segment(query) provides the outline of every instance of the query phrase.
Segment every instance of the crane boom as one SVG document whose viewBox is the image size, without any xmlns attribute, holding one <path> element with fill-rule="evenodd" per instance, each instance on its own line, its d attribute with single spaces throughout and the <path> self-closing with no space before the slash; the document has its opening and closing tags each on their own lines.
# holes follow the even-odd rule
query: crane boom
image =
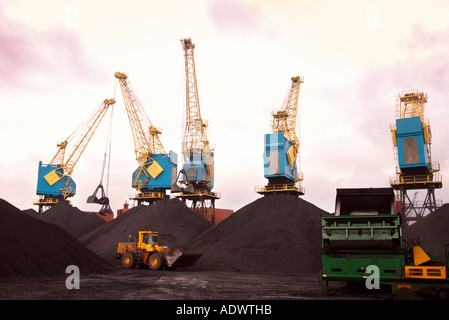
<svg viewBox="0 0 449 320">
<path fill-rule="evenodd" d="M 413 117 L 417 116 L 421 117 L 421 121 L 424 121 L 424 115 L 425 105 L 427 102 L 427 94 L 422 92 L 413 91 L 411 92 L 403 92 L 398 94 L 397 99 L 397 118 L 402 119 L 402 118 Z"/>
<path fill-rule="evenodd" d="M 86 125 L 84 129 L 76 143 L 75 143 L 73 148 L 63 167 L 67 175 L 71 175 L 75 166 L 102 120 L 104 116 L 109 109 L 110 106 L 117 102 L 113 99 L 105 99 L 102 104 L 93 114 L 87 121 Z"/>
<path fill-rule="evenodd" d="M 70 177 L 73 171 L 75 166 L 85 149 L 110 106 L 115 103 L 115 99 L 105 99 L 104 101 L 86 121 L 84 126 L 81 127 L 82 131 L 68 156 L 67 160 L 65 160 L 65 152 L 70 138 L 58 144 L 58 150 L 49 165 L 54 164 L 59 165 L 58 169 L 52 171 L 45 175 L 45 179 L 50 185 L 54 184 L 65 176 Z M 64 188 L 64 198 L 66 198 L 71 192 L 66 188 Z M 66 180 L 68 184 L 70 179 Z"/>
<path fill-rule="evenodd" d="M 132 131 L 137 161 L 140 165 L 144 165 L 151 154 L 160 153 L 165 153 L 165 150 L 159 138 L 161 130 L 153 126 L 145 112 L 137 96 L 130 83 L 126 74 L 118 72 L 116 72 L 115 76 L 119 81 L 120 86 L 124 100 L 125 106 Z"/>
<path fill-rule="evenodd" d="M 185 62 L 186 88 L 186 117 L 185 130 L 183 139 L 182 150 L 184 161 L 188 161 L 192 154 L 196 152 L 201 152 L 207 164 L 207 178 L 210 179 L 214 173 L 213 158 L 207 135 L 207 124 L 201 117 L 199 98 L 195 67 L 194 52 L 195 45 L 193 43 L 191 38 L 186 39 L 180 39 L 184 50 Z"/>
<path fill-rule="evenodd" d="M 297 115 L 299 100 L 300 84 L 304 82 L 303 77 L 296 76 L 291 78 L 292 81 L 289 93 L 281 109 L 273 113 L 273 119 L 272 132 L 274 133 L 283 132 L 285 137 L 293 144 L 288 152 L 288 161 L 291 166 L 296 160 L 299 150 L 299 141 L 296 133 Z"/>
</svg>

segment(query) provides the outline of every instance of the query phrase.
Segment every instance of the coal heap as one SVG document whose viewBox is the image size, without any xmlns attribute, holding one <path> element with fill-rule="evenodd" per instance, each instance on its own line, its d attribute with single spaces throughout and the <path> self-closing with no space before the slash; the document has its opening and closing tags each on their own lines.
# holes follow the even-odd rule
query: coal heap
<svg viewBox="0 0 449 320">
<path fill-rule="evenodd" d="M 192 268 L 226 271 L 302 273 L 316 272 L 321 269 L 321 216 L 330 214 L 312 204 L 298 197 L 286 195 L 271 195 L 256 200 L 237 211 L 229 217 L 192 241 L 188 247 L 189 251 L 199 252 L 204 254 Z"/>
<path fill-rule="evenodd" d="M 419 238 L 423 238 L 421 243 L 424 250 L 432 253 L 438 255 L 441 260 L 445 262 L 445 252 L 444 245 L 449 243 L 449 204 L 444 204 L 443 206 L 411 225 L 403 228 L 403 238 L 408 241 L 413 241 Z"/>
<path fill-rule="evenodd" d="M 138 236 L 138 231 L 144 231 L 149 230 L 159 232 L 159 244 L 175 247 L 184 248 L 190 240 L 212 227 L 212 223 L 190 209 L 179 199 L 165 199 L 150 205 L 142 205 L 132 208 L 120 216 L 87 234 L 81 237 L 80 240 L 86 247 L 109 261 L 115 261 L 115 256 L 118 242 L 125 242 L 129 241 L 129 234 L 133 238 Z"/>
<path fill-rule="evenodd" d="M 84 212 L 75 207 L 72 207 L 67 201 L 60 201 L 49 209 L 40 214 L 31 209 L 23 211 L 33 217 L 49 223 L 53 223 L 58 225 L 77 238 L 78 238 L 87 233 L 106 223 L 106 221 L 98 216 L 94 213 L 90 213 Z"/>
<path fill-rule="evenodd" d="M 0 198 L 0 278 L 31 277 L 40 277 L 48 275 L 59 275 L 66 276 L 65 271 L 67 266 L 76 264 L 80 269 L 80 273 L 104 273 L 109 266 L 105 261 L 86 248 L 74 237 L 59 226 L 34 219 L 4 200 Z"/>
</svg>

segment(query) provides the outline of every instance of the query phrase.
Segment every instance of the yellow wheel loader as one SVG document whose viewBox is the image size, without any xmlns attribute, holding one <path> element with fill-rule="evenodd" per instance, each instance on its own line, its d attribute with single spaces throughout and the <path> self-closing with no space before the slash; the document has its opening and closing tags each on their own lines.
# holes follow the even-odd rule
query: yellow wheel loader
<svg viewBox="0 0 449 320">
<path fill-rule="evenodd" d="M 178 267 L 184 267 L 193 265 L 201 256 L 201 254 L 191 253 L 183 253 L 176 248 L 164 246 L 159 246 L 158 241 L 158 232 L 148 231 L 139 231 L 138 239 L 133 242 L 122 242 L 118 243 L 116 258 L 120 259 L 121 263 L 124 268 L 147 267 L 152 270 L 158 270 L 164 268 L 172 270 L 176 269 Z"/>
</svg>

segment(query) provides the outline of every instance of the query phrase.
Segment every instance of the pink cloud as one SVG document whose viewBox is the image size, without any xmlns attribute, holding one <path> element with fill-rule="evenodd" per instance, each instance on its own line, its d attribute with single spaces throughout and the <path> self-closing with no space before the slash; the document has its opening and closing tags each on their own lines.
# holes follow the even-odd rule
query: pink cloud
<svg viewBox="0 0 449 320">
<path fill-rule="evenodd" d="M 345 101 L 345 105 L 339 107 L 347 113 L 349 122 L 356 125 L 364 135 L 374 142 L 384 135 L 389 129 L 389 125 L 395 123 L 395 115 L 396 97 L 399 92 L 410 90 L 416 90 L 427 92 L 429 96 L 428 106 L 425 117 L 437 125 L 438 119 L 429 119 L 430 114 L 445 114 L 449 97 L 447 90 L 449 86 L 449 29 L 439 32 L 427 32 L 418 25 L 412 29 L 408 38 L 402 43 L 401 48 L 407 52 L 407 58 L 403 60 L 394 60 L 389 63 L 376 63 L 369 67 L 359 78 L 356 86 L 341 93 L 341 101 Z M 348 91 L 353 93 L 347 95 Z"/>
<path fill-rule="evenodd" d="M 87 82 L 103 79 L 103 73 L 89 54 L 76 33 L 61 26 L 55 27 L 45 31 L 38 31 L 21 22 L 15 21 L 4 14 L 0 7 L 0 90 L 7 88 L 9 90 L 14 89 L 18 90 L 38 88 L 40 80 L 48 78 L 55 79 L 60 83 L 65 81 L 80 80 Z"/>
<path fill-rule="evenodd" d="M 261 8 L 255 5 L 236 0 L 216 0 L 208 3 L 208 8 L 209 14 L 212 21 L 215 25 L 218 31 L 228 34 L 233 33 L 238 33 L 251 34 L 258 33 L 271 34 L 275 33 L 275 29 L 269 25 Z"/>
</svg>

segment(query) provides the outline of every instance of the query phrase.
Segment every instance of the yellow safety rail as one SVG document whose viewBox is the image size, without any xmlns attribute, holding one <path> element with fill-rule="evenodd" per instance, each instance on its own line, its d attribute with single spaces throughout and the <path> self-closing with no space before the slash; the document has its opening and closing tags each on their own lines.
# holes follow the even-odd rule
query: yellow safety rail
<svg viewBox="0 0 449 320">
<path fill-rule="evenodd" d="M 440 174 L 434 174 L 433 175 L 429 175 L 407 176 L 399 176 L 395 178 L 390 178 L 390 185 L 398 185 L 419 184 L 442 183 L 442 178 Z"/>
<path fill-rule="evenodd" d="M 446 268 L 445 266 L 406 266 L 405 269 L 405 274 L 406 278 L 432 279 L 446 279 L 447 275 Z"/>
<path fill-rule="evenodd" d="M 294 184 L 278 184 L 263 186 L 256 186 L 254 190 L 258 193 L 267 193 L 282 192 L 286 192 L 290 191 L 295 192 L 299 192 L 304 193 L 304 188 L 293 183 Z"/>
</svg>

